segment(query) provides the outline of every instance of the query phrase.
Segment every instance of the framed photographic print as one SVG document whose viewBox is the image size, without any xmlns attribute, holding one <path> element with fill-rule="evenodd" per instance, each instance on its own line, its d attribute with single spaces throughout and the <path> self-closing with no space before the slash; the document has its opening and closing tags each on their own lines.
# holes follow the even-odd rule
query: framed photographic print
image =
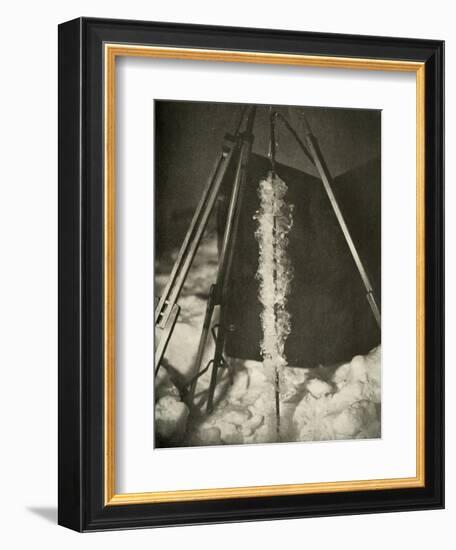
<svg viewBox="0 0 456 550">
<path fill-rule="evenodd" d="M 442 41 L 79 18 L 59 26 L 59 524 L 81 531 L 442 508 L 444 504 L 443 433 L 443 334 L 444 45 Z"/>
</svg>

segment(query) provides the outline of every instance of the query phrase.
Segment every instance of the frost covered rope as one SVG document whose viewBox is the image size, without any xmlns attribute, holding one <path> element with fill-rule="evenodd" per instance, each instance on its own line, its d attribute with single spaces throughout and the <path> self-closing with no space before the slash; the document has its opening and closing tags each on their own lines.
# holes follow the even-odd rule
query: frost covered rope
<svg viewBox="0 0 456 550">
<path fill-rule="evenodd" d="M 257 227 L 255 235 L 259 245 L 259 262 L 256 276 L 259 281 L 259 300 L 263 307 L 261 318 L 263 335 L 261 343 L 261 349 L 265 371 L 275 386 L 276 404 L 277 432 L 280 433 L 280 396 L 279 392 L 281 373 L 287 362 L 284 350 L 286 340 L 291 330 L 290 314 L 287 310 L 287 298 L 289 294 L 292 276 L 292 266 L 287 252 L 288 244 L 288 235 L 293 223 L 293 206 L 286 202 L 287 184 L 271 171 L 266 178 L 260 181 L 258 192 L 260 200 L 260 207 L 255 216 Z"/>
</svg>

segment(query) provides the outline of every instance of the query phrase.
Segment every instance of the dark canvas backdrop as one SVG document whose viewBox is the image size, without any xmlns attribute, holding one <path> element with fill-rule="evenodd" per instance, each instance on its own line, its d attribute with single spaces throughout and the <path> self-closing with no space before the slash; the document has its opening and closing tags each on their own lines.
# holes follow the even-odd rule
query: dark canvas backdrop
<svg viewBox="0 0 456 550">
<path fill-rule="evenodd" d="M 288 303 L 292 328 L 285 346 L 285 352 L 290 365 L 306 367 L 331 364 L 349 360 L 356 354 L 364 354 L 380 343 L 380 333 L 365 296 L 365 289 L 338 223 L 320 180 L 308 174 L 280 164 L 275 168 L 288 187 L 287 199 L 294 205 L 293 226 L 289 234 L 288 252 L 294 271 Z M 251 159 L 246 187 L 243 199 L 237 244 L 234 258 L 228 305 L 228 321 L 233 330 L 228 335 L 226 352 L 228 356 L 260 360 L 261 325 L 260 321 L 261 305 L 258 300 L 258 282 L 255 276 L 258 266 L 258 244 L 254 236 L 256 225 L 254 214 L 259 209 L 258 184 L 270 168 L 268 159 L 253 154 Z M 335 178 L 333 189 L 372 284 L 377 299 L 380 304 L 381 280 L 380 273 L 381 257 L 380 234 L 381 227 L 380 210 L 381 193 L 380 184 L 380 162 L 377 158 Z"/>
</svg>

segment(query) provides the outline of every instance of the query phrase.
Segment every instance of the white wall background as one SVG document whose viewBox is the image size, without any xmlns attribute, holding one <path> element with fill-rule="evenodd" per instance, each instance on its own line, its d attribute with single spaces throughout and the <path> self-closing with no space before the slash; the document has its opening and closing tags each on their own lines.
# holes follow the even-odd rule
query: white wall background
<svg viewBox="0 0 456 550">
<path fill-rule="evenodd" d="M 456 44 L 451 3 L 444 0 L 434 2 L 385 0 L 381 2 L 332 1 L 267 3 L 263 0 L 232 0 L 228 3 L 205 0 L 154 2 L 146 0 L 70 0 L 61 3 L 28 1 L 5 4 L 2 11 L 0 82 L 0 253 L 0 364 L 2 375 L 0 395 L 0 544 L 5 548 L 88 548 L 153 547 L 218 548 L 247 547 L 252 544 L 266 548 L 289 546 L 329 548 L 386 548 L 405 544 L 417 550 L 431 546 L 449 548 L 454 537 L 453 525 L 456 520 L 456 477 L 450 466 L 456 462 L 456 439 L 452 422 L 456 412 L 456 401 L 450 393 L 456 382 L 451 345 L 455 328 L 455 295 L 456 261 L 453 241 L 456 234 L 456 216 L 451 214 L 455 204 L 455 171 L 452 152 L 455 148 Z M 299 520 L 79 535 L 56 526 L 57 332 L 57 24 L 80 15 L 105 17 L 264 27 L 314 31 L 437 38 L 447 40 L 447 149 L 450 153 L 447 165 L 447 320 L 447 385 L 449 389 L 447 403 L 447 510 L 440 511 Z"/>
</svg>

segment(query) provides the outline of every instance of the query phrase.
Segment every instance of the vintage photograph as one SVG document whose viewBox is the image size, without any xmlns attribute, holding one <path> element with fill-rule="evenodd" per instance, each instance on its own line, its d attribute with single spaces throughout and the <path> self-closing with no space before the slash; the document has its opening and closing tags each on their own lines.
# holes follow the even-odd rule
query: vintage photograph
<svg viewBox="0 0 456 550">
<path fill-rule="evenodd" d="M 381 428 L 381 110 L 155 100 L 155 387 L 150 391 L 154 404 L 155 448 L 162 448 L 380 438 Z"/>
</svg>

